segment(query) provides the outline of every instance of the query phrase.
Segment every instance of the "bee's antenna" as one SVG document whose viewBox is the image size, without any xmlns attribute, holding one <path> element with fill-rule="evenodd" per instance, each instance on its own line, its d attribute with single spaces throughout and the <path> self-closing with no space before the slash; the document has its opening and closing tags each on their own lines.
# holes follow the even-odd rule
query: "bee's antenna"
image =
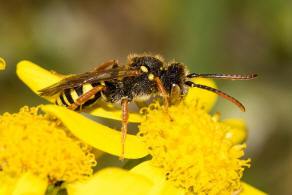
<svg viewBox="0 0 292 195">
<path fill-rule="evenodd" d="M 245 108 L 239 101 L 225 93 L 219 90 L 212 88 L 208 86 L 197 84 L 194 83 L 190 81 L 186 81 L 185 84 L 191 87 L 195 87 L 207 90 L 213 92 L 226 99 L 232 102 L 238 106 L 243 112 L 245 112 Z"/>
<path fill-rule="evenodd" d="M 188 78 L 192 78 L 196 77 L 201 78 L 211 78 L 224 79 L 241 80 L 247 80 L 252 79 L 258 76 L 257 74 L 240 75 L 226 74 L 199 74 L 194 73 L 187 75 Z"/>
</svg>

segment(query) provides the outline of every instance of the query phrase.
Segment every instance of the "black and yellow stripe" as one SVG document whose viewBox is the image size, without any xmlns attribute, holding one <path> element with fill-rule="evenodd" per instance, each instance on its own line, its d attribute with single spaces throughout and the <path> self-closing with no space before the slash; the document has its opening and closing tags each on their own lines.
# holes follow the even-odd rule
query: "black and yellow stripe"
<svg viewBox="0 0 292 195">
<path fill-rule="evenodd" d="M 65 106 L 67 107 L 74 103 L 80 96 L 86 93 L 96 86 L 101 85 L 100 83 L 94 83 L 92 84 L 88 83 L 81 86 L 70 89 L 66 89 L 61 93 L 60 94 L 56 100 L 55 104 L 58 105 Z M 98 93 L 94 95 L 85 102 L 82 106 L 82 108 L 87 107 L 93 104 L 97 99 L 101 97 L 101 93 L 99 91 Z M 80 111 L 80 107 L 79 107 L 75 109 Z"/>
</svg>

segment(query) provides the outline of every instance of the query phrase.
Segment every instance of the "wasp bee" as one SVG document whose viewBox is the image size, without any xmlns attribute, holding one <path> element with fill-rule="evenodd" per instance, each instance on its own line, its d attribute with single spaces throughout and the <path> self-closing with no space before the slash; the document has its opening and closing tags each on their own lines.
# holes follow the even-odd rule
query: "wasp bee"
<svg viewBox="0 0 292 195">
<path fill-rule="evenodd" d="M 169 101 L 176 97 L 181 97 L 187 93 L 189 87 L 195 87 L 207 90 L 215 93 L 234 103 L 243 111 L 245 111 L 244 106 L 236 99 L 219 90 L 206 86 L 195 83 L 189 80 L 194 77 L 207 78 L 229 79 L 240 80 L 248 80 L 256 77 L 256 74 L 242 75 L 218 74 L 202 74 L 190 73 L 184 64 L 175 62 L 166 64 L 160 56 L 142 55 L 129 55 L 127 64 L 122 66 L 115 60 L 107 62 L 97 67 L 91 72 L 66 77 L 59 82 L 39 91 L 41 96 L 51 96 L 59 94 L 55 104 L 65 106 L 72 110 L 80 110 L 85 107 L 92 105 L 96 100 L 100 98 L 107 102 L 122 104 L 122 146 L 121 159 L 124 159 L 124 148 L 127 129 L 128 117 L 128 103 L 133 101 L 138 102 L 142 102 L 157 94 L 163 97 L 166 112 L 169 105 Z"/>
</svg>

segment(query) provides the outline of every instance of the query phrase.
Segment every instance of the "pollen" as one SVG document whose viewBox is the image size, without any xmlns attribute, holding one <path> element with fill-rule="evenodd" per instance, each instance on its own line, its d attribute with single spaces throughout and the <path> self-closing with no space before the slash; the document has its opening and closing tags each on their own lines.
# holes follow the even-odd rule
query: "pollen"
<svg viewBox="0 0 292 195">
<path fill-rule="evenodd" d="M 43 178 L 49 178 L 50 182 L 63 181 L 70 182 L 83 180 L 92 175 L 92 167 L 96 165 L 94 154 L 90 152 L 90 148 L 72 136 L 66 128 L 62 126 L 61 122 L 51 116 L 45 114 L 41 114 L 38 107 L 29 108 L 27 107 L 22 107 L 19 112 L 14 114 L 6 113 L 0 116 L 0 172 L 6 173 L 12 175 L 18 176 L 25 172 L 29 171 Z"/>
<path fill-rule="evenodd" d="M 168 116 L 158 102 L 151 105 L 147 108 L 143 108 L 141 112 L 146 113 L 139 127 L 139 133 L 140 137 L 146 144 L 152 157 L 151 161 L 153 166 L 160 168 L 165 175 L 165 179 L 170 181 L 176 186 L 184 189 L 195 194 L 231 194 L 241 189 L 240 182 L 245 167 L 249 167 L 249 160 L 242 160 L 241 158 L 244 154 L 243 149 L 246 145 L 233 145 L 231 141 L 226 138 L 228 127 L 218 121 L 217 117 L 210 116 L 206 111 L 195 106 L 186 105 L 183 103 L 170 107 Z"/>
</svg>

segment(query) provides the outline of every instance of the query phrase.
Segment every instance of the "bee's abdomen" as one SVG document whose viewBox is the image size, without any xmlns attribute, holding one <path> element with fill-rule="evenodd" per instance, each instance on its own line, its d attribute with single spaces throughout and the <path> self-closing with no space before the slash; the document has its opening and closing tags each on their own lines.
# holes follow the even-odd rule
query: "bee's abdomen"
<svg viewBox="0 0 292 195">
<path fill-rule="evenodd" d="M 56 100 L 55 104 L 68 107 L 69 106 L 75 102 L 81 96 L 89 91 L 94 87 L 100 85 L 100 83 L 96 83 L 90 84 L 88 83 L 74 88 L 68 89 L 66 89 L 61 93 L 60 94 Z M 89 106 L 93 104 L 97 99 L 101 97 L 101 93 L 99 92 L 98 92 L 87 100 L 81 107 L 84 108 Z M 76 108 L 76 110 L 80 110 L 80 106 Z"/>
</svg>

